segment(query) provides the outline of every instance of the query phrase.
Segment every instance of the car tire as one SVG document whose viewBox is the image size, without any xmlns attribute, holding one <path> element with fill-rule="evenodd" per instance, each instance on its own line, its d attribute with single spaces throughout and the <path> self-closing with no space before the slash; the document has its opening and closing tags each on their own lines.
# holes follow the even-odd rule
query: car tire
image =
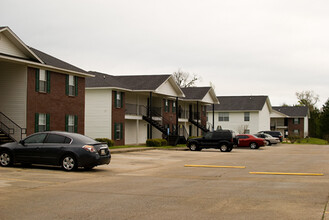
<svg viewBox="0 0 329 220">
<path fill-rule="evenodd" d="M 258 143 L 253 142 L 251 143 L 250 143 L 249 147 L 250 145 L 250 149 L 258 149 L 259 148 L 257 144 Z"/>
<path fill-rule="evenodd" d="M 229 150 L 225 152 L 231 152 L 233 148 L 234 147 L 231 147 L 227 149 Z"/>
<path fill-rule="evenodd" d="M 221 152 L 229 152 L 230 147 L 226 144 L 221 144 L 219 148 Z"/>
<path fill-rule="evenodd" d="M 76 158 L 73 156 L 69 154 L 68 154 L 64 156 L 63 156 L 61 160 L 61 165 L 63 170 L 67 171 L 71 171 L 76 170 L 78 165 L 77 162 Z"/>
<path fill-rule="evenodd" d="M 267 140 L 266 139 L 266 144 L 267 146 L 271 146 L 271 142 Z"/>
<path fill-rule="evenodd" d="M 192 151 L 200 151 L 200 149 L 196 143 L 192 143 L 189 145 L 189 149 Z"/>
<path fill-rule="evenodd" d="M 3 167 L 8 167 L 12 165 L 13 163 L 13 159 L 12 154 L 8 151 L 2 151 L 0 154 L 0 165 Z"/>
</svg>

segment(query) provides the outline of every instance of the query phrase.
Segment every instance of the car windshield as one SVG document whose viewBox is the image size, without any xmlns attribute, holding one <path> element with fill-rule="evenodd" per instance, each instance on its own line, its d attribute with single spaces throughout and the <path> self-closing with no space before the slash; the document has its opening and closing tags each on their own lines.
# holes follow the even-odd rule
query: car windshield
<svg viewBox="0 0 329 220">
<path fill-rule="evenodd" d="M 209 139 L 212 137 L 212 133 L 210 132 L 209 132 L 205 134 L 204 137 L 204 138 Z"/>
</svg>

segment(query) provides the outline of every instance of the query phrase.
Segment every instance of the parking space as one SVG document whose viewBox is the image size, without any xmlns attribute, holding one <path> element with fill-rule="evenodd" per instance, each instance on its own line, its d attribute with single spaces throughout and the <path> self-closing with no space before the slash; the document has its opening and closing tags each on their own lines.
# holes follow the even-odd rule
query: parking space
<svg viewBox="0 0 329 220">
<path fill-rule="evenodd" d="M 255 150 L 238 148 L 229 153 L 225 153 L 218 150 L 210 149 L 199 152 L 159 150 L 113 154 L 110 166 L 100 166 L 90 171 L 80 170 L 76 172 L 65 172 L 58 168 L 41 166 L 0 168 L 0 219 L 34 219 L 38 218 L 57 219 L 98 219 L 102 218 L 111 219 L 329 219 L 327 204 L 329 196 L 329 146 L 293 145 L 280 144 Z M 322 176 L 310 175 L 292 175 L 252 174 L 252 172 L 299 173 L 323 174 Z"/>
</svg>

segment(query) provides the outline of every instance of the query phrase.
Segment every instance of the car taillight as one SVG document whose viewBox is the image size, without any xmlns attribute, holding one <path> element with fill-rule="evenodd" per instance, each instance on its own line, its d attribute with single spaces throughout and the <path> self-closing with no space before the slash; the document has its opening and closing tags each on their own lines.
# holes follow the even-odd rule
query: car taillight
<svg viewBox="0 0 329 220">
<path fill-rule="evenodd" d="M 96 152 L 95 148 L 93 147 L 95 146 L 88 145 L 84 145 L 82 148 L 87 151 L 92 152 Z"/>
</svg>

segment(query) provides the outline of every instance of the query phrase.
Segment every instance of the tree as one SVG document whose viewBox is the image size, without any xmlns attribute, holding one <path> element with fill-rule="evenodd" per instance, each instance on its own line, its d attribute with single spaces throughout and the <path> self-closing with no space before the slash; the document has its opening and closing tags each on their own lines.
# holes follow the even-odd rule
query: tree
<svg viewBox="0 0 329 220">
<path fill-rule="evenodd" d="M 299 106 L 307 106 L 309 110 L 310 114 L 309 125 L 309 136 L 314 137 L 320 138 L 321 136 L 320 123 L 320 116 L 321 114 L 319 109 L 315 106 L 316 104 L 319 100 L 319 95 L 315 94 L 314 91 L 303 91 L 301 92 L 296 92 L 296 94 L 298 101 Z"/>
<path fill-rule="evenodd" d="M 178 69 L 178 71 L 173 73 L 174 78 L 176 82 L 181 88 L 185 88 L 194 86 L 196 82 L 201 78 L 195 74 L 191 74 L 187 72 L 184 72 L 180 69 Z"/>
<path fill-rule="evenodd" d="M 323 139 L 329 140 L 329 98 L 323 106 L 322 111 L 320 118 L 320 125 L 321 135 Z"/>
<path fill-rule="evenodd" d="M 301 92 L 296 92 L 296 94 L 298 101 L 299 105 L 306 106 L 309 108 L 310 112 L 311 112 L 316 109 L 316 104 L 319 100 L 319 95 L 315 94 L 314 91 L 303 91 Z"/>
</svg>

